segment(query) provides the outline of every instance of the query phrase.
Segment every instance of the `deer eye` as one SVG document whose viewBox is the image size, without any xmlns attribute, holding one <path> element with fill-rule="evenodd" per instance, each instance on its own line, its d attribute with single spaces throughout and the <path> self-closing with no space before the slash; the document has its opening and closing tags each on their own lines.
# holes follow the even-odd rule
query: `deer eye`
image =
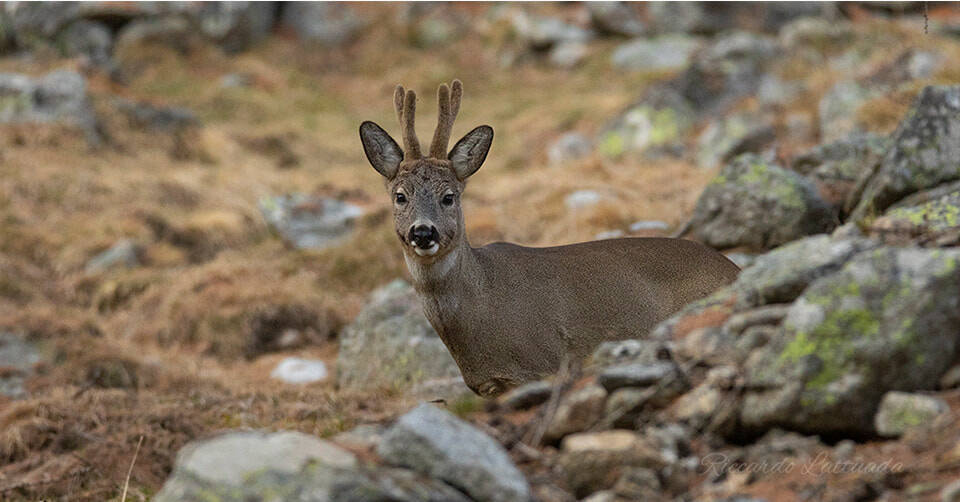
<svg viewBox="0 0 960 502">
<path fill-rule="evenodd" d="M 397 192 L 395 195 L 395 202 L 398 204 L 404 204 L 408 201 L 406 197 L 403 193 Z"/>
<path fill-rule="evenodd" d="M 454 194 L 450 193 L 448 193 L 443 196 L 441 200 L 441 203 L 446 206 L 452 206 L 454 203 L 455 199 Z"/>
</svg>

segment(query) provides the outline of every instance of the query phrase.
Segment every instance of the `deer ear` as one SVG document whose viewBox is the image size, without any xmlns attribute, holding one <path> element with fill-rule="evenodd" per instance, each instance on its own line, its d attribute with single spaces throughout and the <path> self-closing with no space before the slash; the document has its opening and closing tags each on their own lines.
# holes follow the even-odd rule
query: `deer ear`
<svg viewBox="0 0 960 502">
<path fill-rule="evenodd" d="M 404 156 L 402 150 L 386 131 L 376 124 L 370 121 L 366 121 L 361 124 L 359 131 L 361 140 L 367 159 L 376 171 L 388 179 L 393 179 Z"/>
<path fill-rule="evenodd" d="M 482 125 L 472 130 L 456 143 L 449 153 L 448 157 L 457 176 L 461 181 L 475 173 L 482 165 L 492 144 L 494 132 L 490 126 Z"/>
</svg>

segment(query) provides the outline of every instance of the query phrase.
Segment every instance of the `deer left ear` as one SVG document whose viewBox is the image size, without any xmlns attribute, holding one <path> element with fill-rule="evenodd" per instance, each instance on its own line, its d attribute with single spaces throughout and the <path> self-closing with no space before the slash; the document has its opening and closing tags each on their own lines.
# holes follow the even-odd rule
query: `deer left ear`
<svg viewBox="0 0 960 502">
<path fill-rule="evenodd" d="M 494 134 L 492 127 L 483 125 L 472 130 L 456 143 L 449 153 L 448 158 L 458 179 L 462 181 L 476 172 L 484 162 L 491 146 Z"/>
</svg>

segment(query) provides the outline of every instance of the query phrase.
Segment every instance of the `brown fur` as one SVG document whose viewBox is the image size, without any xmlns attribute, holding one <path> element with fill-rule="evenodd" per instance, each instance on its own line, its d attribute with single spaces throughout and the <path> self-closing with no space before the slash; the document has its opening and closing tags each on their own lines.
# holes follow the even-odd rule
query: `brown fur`
<svg viewBox="0 0 960 502">
<path fill-rule="evenodd" d="M 449 132 L 436 131 L 428 159 L 402 155 L 394 141 L 374 123 L 361 124 L 361 138 L 370 163 L 387 178 L 387 187 L 394 200 L 395 227 L 404 249 L 404 256 L 427 317 L 453 355 L 469 387 L 482 396 L 494 396 L 514 386 L 554 373 L 566 357 L 584 358 L 602 341 L 641 337 L 684 305 L 734 281 L 739 269 L 723 255 L 694 241 L 666 238 L 641 238 L 608 240 L 545 248 L 530 248 L 502 242 L 474 249 L 466 238 L 460 199 L 467 178 L 481 166 L 492 141 L 493 129 L 482 125 L 469 133 L 443 158 Z M 459 81 L 455 81 L 452 103 L 444 86 L 437 92 L 441 110 L 437 128 L 450 129 L 459 104 Z M 419 224 L 436 227 L 436 250 L 425 256 L 409 237 L 411 229 Z M 405 145 L 413 122 L 408 90 L 402 113 Z"/>
</svg>

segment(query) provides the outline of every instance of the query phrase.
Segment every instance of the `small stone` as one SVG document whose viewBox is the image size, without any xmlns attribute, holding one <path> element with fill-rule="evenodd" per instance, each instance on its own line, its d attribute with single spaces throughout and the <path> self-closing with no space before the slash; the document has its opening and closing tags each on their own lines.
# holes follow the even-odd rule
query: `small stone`
<svg viewBox="0 0 960 502">
<path fill-rule="evenodd" d="M 594 206 L 602 201 L 605 197 L 600 193 L 593 190 L 578 190 L 571 193 L 564 198 L 564 203 L 567 208 L 572 210 L 581 209 Z"/>
<path fill-rule="evenodd" d="M 298 249 L 323 249 L 339 243 L 353 228 L 357 219 L 364 214 L 363 209 L 358 206 L 335 199 L 295 193 L 287 195 L 261 199 L 259 205 L 265 220 L 281 234 L 287 242 Z"/>
<path fill-rule="evenodd" d="M 372 450 L 379 444 L 386 429 L 385 427 L 377 424 L 363 424 L 357 426 L 350 430 L 339 433 L 330 439 L 335 443 L 356 450 Z"/>
<path fill-rule="evenodd" d="M 548 426 L 544 436 L 549 441 L 557 440 L 569 434 L 587 430 L 601 418 L 607 394 L 605 389 L 597 385 L 591 385 L 572 392 L 562 399 L 553 418 Z"/>
<path fill-rule="evenodd" d="M 549 382 L 543 380 L 526 383 L 510 391 L 500 398 L 500 405 L 509 410 L 523 410 L 537 406 L 547 401 L 552 393 L 553 385 Z"/>
<path fill-rule="evenodd" d="M 0 395 L 15 399 L 28 397 L 24 385 L 26 380 L 34 374 L 34 367 L 40 360 L 40 351 L 32 344 L 27 342 L 20 337 L 10 333 L 0 332 L 0 383 Z"/>
<path fill-rule="evenodd" d="M 665 35 L 651 39 L 637 39 L 623 44 L 617 47 L 611 56 L 611 62 L 614 67 L 624 70 L 649 72 L 675 70 L 684 68 L 689 62 L 691 56 L 701 46 L 701 40 L 683 35 Z"/>
<path fill-rule="evenodd" d="M 940 379 L 940 389 L 952 389 L 960 387 L 960 364 L 949 369 Z"/>
<path fill-rule="evenodd" d="M 556 166 L 588 156 L 592 150 L 591 142 L 582 134 L 575 132 L 571 132 L 563 135 L 548 146 L 547 154 L 550 165 Z"/>
<path fill-rule="evenodd" d="M 956 480 L 943 487 L 940 493 L 940 500 L 943 502 L 960 502 L 960 480 Z"/>
<path fill-rule="evenodd" d="M 878 434 L 888 437 L 900 437 L 910 429 L 928 426 L 939 416 L 949 412 L 949 407 L 943 400 L 935 397 L 918 394 L 913 394 L 895 391 L 891 391 L 884 395 L 875 418 L 874 423 Z"/>
<path fill-rule="evenodd" d="M 669 228 L 669 225 L 665 222 L 657 220 L 641 220 L 635 222 L 630 225 L 629 230 L 631 232 L 637 232 L 655 230 L 665 230 Z"/>
<path fill-rule="evenodd" d="M 775 141 L 775 135 L 772 117 L 768 116 L 762 116 L 746 113 L 737 113 L 710 123 L 697 140 L 697 163 L 700 168 L 708 169 L 729 161 L 738 155 L 745 153 L 759 153 Z"/>
<path fill-rule="evenodd" d="M 271 373 L 271 378 L 277 379 L 292 384 L 300 384 L 313 383 L 323 381 L 327 378 L 328 374 L 326 366 L 323 361 L 288 357 L 280 362 Z"/>
<path fill-rule="evenodd" d="M 676 371 L 675 364 L 668 362 L 656 362 L 652 363 L 634 363 L 611 367 L 604 370 L 599 374 L 598 381 L 608 392 L 623 387 L 646 387 L 657 383 L 664 379 L 674 375 Z"/>
<path fill-rule="evenodd" d="M 746 268 L 753 264 L 757 260 L 758 254 L 737 252 L 736 252 L 726 254 L 726 257 L 732 261 L 735 264 L 742 269 Z"/>
<path fill-rule="evenodd" d="M 113 246 L 92 258 L 85 264 L 85 271 L 88 273 L 96 273 L 118 267 L 134 268 L 140 265 L 140 255 L 142 251 L 140 247 L 133 240 L 124 239 L 113 245 Z"/>
<path fill-rule="evenodd" d="M 577 41 L 569 41 L 557 44 L 550 49 L 548 56 L 548 61 L 553 65 L 559 68 L 569 69 L 574 67 L 580 63 L 589 53 L 588 47 L 585 43 Z"/>
<path fill-rule="evenodd" d="M 611 1 L 599 1 L 586 3 L 593 25 L 602 33 L 631 37 L 642 35 L 646 29 L 633 4 L 629 2 Z"/>
<path fill-rule="evenodd" d="M 442 480 L 459 489 L 477 501 L 506 502 L 530 500 L 530 489 L 526 480 L 513 464 L 503 447 L 490 437 L 450 413 L 429 404 L 422 404 L 399 419 L 387 431 L 377 448 L 377 452 L 386 463 L 411 469 Z"/>
</svg>

